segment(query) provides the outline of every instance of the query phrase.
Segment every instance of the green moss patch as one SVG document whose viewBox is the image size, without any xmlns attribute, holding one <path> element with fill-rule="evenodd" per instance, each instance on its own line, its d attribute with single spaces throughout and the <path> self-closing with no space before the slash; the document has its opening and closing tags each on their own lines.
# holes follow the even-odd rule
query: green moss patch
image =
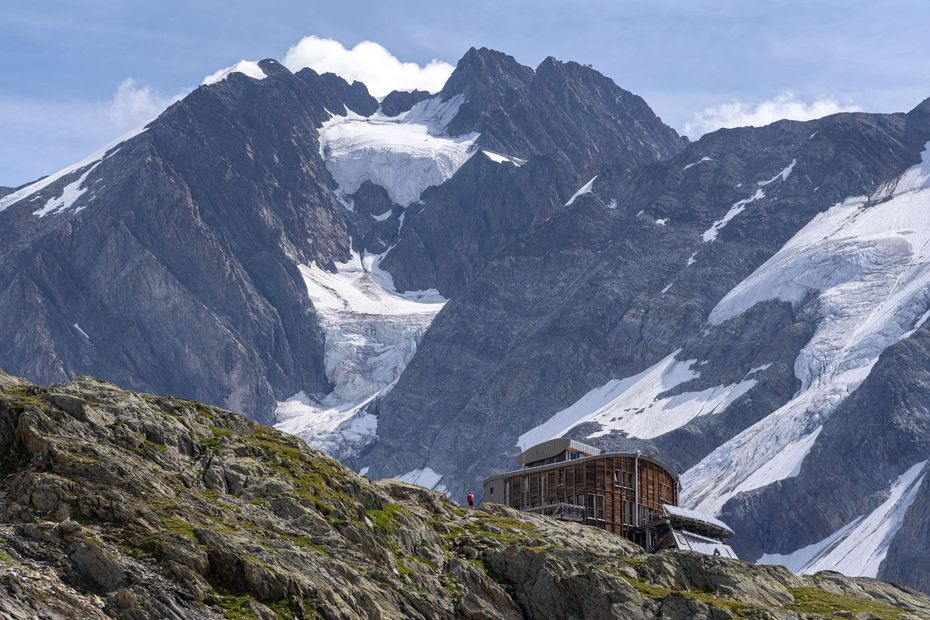
<svg viewBox="0 0 930 620">
<path fill-rule="evenodd" d="M 15 413 L 20 414 L 24 412 L 27 407 L 34 407 L 41 408 L 47 406 L 39 396 L 44 392 L 40 388 L 33 386 L 28 387 L 16 386 L 9 386 L 2 389 L 2 393 L 11 398 L 11 407 Z"/>
<path fill-rule="evenodd" d="M 401 506 L 394 504 L 387 504 L 384 509 L 370 510 L 366 511 L 366 514 L 373 523 L 376 528 L 384 534 L 389 536 L 394 534 L 396 530 L 401 524 L 400 518 L 406 515 L 406 511 Z"/>
<path fill-rule="evenodd" d="M 736 618 L 747 618 L 760 614 L 762 610 L 754 605 L 726 598 L 719 597 L 707 592 L 687 590 L 679 591 L 652 584 L 625 576 L 621 577 L 643 596 L 658 601 L 674 594 L 701 601 L 708 605 L 729 610 Z"/>
<path fill-rule="evenodd" d="M 903 610 L 873 600 L 851 595 L 833 593 L 814 587 L 803 587 L 799 588 L 789 588 L 790 592 L 795 599 L 795 603 L 786 608 L 797 612 L 830 616 L 839 611 L 849 612 L 855 614 L 864 612 L 869 613 L 883 620 L 897 620 L 904 614 Z"/>
</svg>

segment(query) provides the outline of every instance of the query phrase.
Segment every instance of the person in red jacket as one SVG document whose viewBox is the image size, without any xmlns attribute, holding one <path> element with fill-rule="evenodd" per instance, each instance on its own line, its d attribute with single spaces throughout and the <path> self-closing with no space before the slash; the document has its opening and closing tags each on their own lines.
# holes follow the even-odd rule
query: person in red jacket
<svg viewBox="0 0 930 620">
<path fill-rule="evenodd" d="M 466 497 L 469 508 L 474 507 L 474 495 L 472 492 L 468 492 L 467 496 Z"/>
</svg>

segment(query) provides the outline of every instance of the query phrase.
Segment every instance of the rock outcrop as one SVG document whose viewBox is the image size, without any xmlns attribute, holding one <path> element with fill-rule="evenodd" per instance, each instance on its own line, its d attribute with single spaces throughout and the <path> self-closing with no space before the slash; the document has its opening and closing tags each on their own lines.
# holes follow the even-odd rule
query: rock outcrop
<svg viewBox="0 0 930 620">
<path fill-rule="evenodd" d="M 849 579 L 830 573 L 800 578 L 783 569 L 684 553 L 645 555 L 632 543 L 606 532 L 493 506 L 465 511 L 441 495 L 395 481 L 370 482 L 293 438 L 228 412 L 191 401 L 133 393 L 85 376 L 48 389 L 0 373 L 0 597 L 0 615 L 6 618 L 512 618 L 813 618 L 817 617 L 930 618 L 930 599 L 914 591 L 870 579 Z"/>
</svg>

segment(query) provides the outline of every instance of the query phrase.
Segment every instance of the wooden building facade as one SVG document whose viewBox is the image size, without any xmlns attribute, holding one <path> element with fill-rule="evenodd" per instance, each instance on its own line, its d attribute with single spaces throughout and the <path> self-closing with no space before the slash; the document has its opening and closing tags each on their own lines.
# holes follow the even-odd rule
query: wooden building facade
<svg viewBox="0 0 930 620">
<path fill-rule="evenodd" d="M 645 546 L 644 526 L 664 518 L 664 505 L 678 505 L 678 477 L 666 466 L 654 458 L 632 453 L 603 453 L 598 449 L 570 439 L 559 438 L 531 447 L 516 459 L 524 468 L 488 478 L 483 485 L 484 501 L 507 505 L 525 511 L 549 515 L 605 529 L 624 536 Z"/>
</svg>

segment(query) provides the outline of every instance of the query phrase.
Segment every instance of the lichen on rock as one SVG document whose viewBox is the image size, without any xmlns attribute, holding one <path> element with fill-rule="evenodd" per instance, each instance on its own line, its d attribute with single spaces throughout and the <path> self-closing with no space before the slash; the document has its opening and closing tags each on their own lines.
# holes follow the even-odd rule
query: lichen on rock
<svg viewBox="0 0 930 620">
<path fill-rule="evenodd" d="M 0 445 L 3 455 L 0 487 L 0 617 L 31 618 L 43 613 L 64 618 L 708 618 L 807 618 L 840 612 L 882 618 L 930 617 L 930 599 L 914 591 L 869 579 L 851 579 L 831 573 L 799 578 L 782 568 L 682 553 L 647 555 L 626 539 L 601 531 L 495 506 L 466 511 L 439 494 L 397 481 L 371 482 L 294 438 L 226 411 L 185 400 L 133 393 L 85 376 L 51 390 L 0 374 Z"/>
</svg>

